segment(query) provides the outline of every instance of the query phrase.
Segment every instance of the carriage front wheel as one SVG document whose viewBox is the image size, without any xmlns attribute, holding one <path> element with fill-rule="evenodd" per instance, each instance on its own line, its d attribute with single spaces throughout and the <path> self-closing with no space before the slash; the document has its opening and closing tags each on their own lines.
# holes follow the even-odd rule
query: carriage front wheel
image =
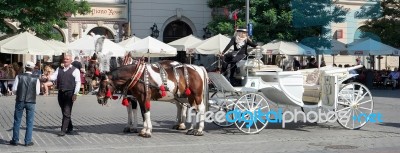
<svg viewBox="0 0 400 153">
<path fill-rule="evenodd" d="M 261 95 L 257 93 L 250 93 L 242 96 L 235 102 L 234 109 L 234 118 L 236 127 L 241 131 L 248 134 L 254 134 L 259 132 L 265 128 L 267 126 L 270 115 L 268 112 L 270 111 L 270 107 L 268 104 L 267 100 Z"/>
<path fill-rule="evenodd" d="M 359 129 L 367 123 L 370 119 L 371 115 L 373 111 L 373 99 L 372 95 L 370 91 L 367 87 L 362 84 L 356 82 L 352 82 L 347 84 L 339 91 L 338 96 L 338 100 L 335 106 L 338 119 L 337 121 L 341 126 L 345 128 L 354 130 Z"/>
</svg>

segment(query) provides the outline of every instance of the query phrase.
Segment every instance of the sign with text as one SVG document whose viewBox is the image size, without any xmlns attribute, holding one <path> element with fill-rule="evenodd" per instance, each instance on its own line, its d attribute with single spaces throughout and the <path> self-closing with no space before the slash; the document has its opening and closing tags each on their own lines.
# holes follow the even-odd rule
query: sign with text
<svg viewBox="0 0 400 153">
<path fill-rule="evenodd" d="M 123 18 L 127 18 L 127 10 L 125 6 L 93 6 L 92 5 L 91 10 L 88 14 L 83 15 L 79 14 L 76 15 L 75 18 L 116 18 L 114 19 Z"/>
</svg>

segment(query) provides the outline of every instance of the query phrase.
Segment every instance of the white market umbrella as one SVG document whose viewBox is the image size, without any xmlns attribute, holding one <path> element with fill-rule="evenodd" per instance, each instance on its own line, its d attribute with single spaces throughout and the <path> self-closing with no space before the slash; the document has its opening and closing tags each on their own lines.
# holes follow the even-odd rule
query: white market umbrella
<svg viewBox="0 0 400 153">
<path fill-rule="evenodd" d="M 330 42 L 330 48 L 322 48 L 319 50 L 323 51 L 324 54 L 335 55 L 343 53 L 347 52 L 346 44 L 337 40 L 333 39 Z"/>
<path fill-rule="evenodd" d="M 124 40 L 118 43 L 120 45 L 125 48 L 128 44 L 132 44 L 140 40 L 143 40 L 135 36 L 132 36 L 131 38 Z"/>
<path fill-rule="evenodd" d="M 24 32 L 14 36 L 1 41 L 0 42 L 0 52 L 2 53 L 15 54 L 21 54 L 40 55 L 54 55 L 56 51 L 60 51 L 58 49 L 49 44 L 45 41 L 33 35 L 28 32 Z"/>
<path fill-rule="evenodd" d="M 142 56 L 149 57 L 173 57 L 177 55 L 177 49 L 156 39 L 152 37 L 149 36 L 139 41 L 132 44 L 128 44 L 125 49 L 126 49 L 131 52 L 133 57 L 144 57 Z"/>
<path fill-rule="evenodd" d="M 188 48 L 193 45 L 198 43 L 202 42 L 202 40 L 196 37 L 191 34 L 192 35 L 189 35 L 185 37 L 178 39 L 169 43 L 167 43 L 173 47 L 177 48 L 178 51 L 188 51 Z"/>
<path fill-rule="evenodd" d="M 197 54 L 221 54 L 222 52 L 226 47 L 229 43 L 231 39 L 223 35 L 219 34 L 217 35 L 216 35 L 203 41 L 193 45 L 188 48 L 189 49 L 193 48 Z M 232 45 L 231 49 L 233 47 Z"/>
<path fill-rule="evenodd" d="M 267 54 L 271 54 L 275 55 L 282 54 L 289 55 L 308 56 L 316 55 L 316 54 L 315 50 L 311 48 L 300 43 L 292 42 L 288 42 L 275 40 L 273 41 L 262 46 L 262 47 L 266 53 Z"/>
<path fill-rule="evenodd" d="M 366 39 L 349 44 L 348 47 L 349 54 L 354 55 L 362 56 L 373 55 L 391 55 L 395 53 L 396 51 L 398 52 L 399 50 L 395 48 L 390 46 L 374 40 L 370 38 L 369 38 L 367 39 Z"/>
<path fill-rule="evenodd" d="M 108 39 L 104 39 L 103 45 L 102 48 L 101 53 L 105 55 L 109 55 L 113 57 L 121 57 L 125 56 L 126 52 L 125 48 L 124 48 L 118 44 L 115 43 Z"/>
<path fill-rule="evenodd" d="M 83 37 L 68 44 L 68 49 L 73 55 L 90 56 L 94 53 L 95 49 L 95 44 L 96 40 L 92 36 L 86 35 L 83 36 Z"/>
<path fill-rule="evenodd" d="M 337 40 L 333 39 L 330 42 L 330 48 L 323 48 L 320 50 L 324 53 L 322 54 L 328 54 L 333 56 L 333 63 L 335 63 L 335 55 L 341 54 L 348 55 L 348 53 L 347 49 L 346 44 Z"/>
<path fill-rule="evenodd" d="M 47 40 L 46 42 L 53 46 L 53 47 L 58 49 L 59 50 L 55 52 L 56 57 L 57 56 L 62 54 L 63 53 L 69 52 L 68 51 L 68 45 L 60 41 L 54 40 Z"/>
</svg>

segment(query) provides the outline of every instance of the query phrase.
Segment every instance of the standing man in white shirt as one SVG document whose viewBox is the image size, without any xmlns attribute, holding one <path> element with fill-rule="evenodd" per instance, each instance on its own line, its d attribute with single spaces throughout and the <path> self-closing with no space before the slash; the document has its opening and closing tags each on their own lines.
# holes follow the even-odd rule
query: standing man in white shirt
<svg viewBox="0 0 400 153">
<path fill-rule="evenodd" d="M 26 111 L 26 130 L 24 142 L 25 142 L 25 146 L 31 146 L 35 144 L 32 141 L 32 136 L 34 120 L 36 97 L 40 92 L 40 85 L 39 76 L 31 74 L 35 66 L 33 62 L 28 61 L 25 67 L 26 72 L 18 75 L 16 77 L 13 85 L 12 90 L 16 95 L 16 101 L 14 115 L 13 134 L 12 139 L 9 143 L 15 146 L 19 144 L 19 132 L 21 124 L 24 108 Z"/>
<path fill-rule="evenodd" d="M 61 132 L 57 135 L 61 136 L 65 136 L 65 134 L 72 134 L 73 130 L 73 127 L 71 117 L 71 113 L 73 105 L 73 104 L 77 98 L 77 95 L 79 91 L 81 82 L 80 72 L 79 69 L 78 69 L 71 65 L 72 61 L 72 59 L 71 55 L 65 55 L 63 61 L 63 67 L 61 67 L 57 68 L 55 72 L 51 75 L 49 79 L 52 80 L 56 80 L 57 82 L 58 94 L 58 101 L 61 108 L 62 114 L 63 116 L 62 121 Z"/>
</svg>

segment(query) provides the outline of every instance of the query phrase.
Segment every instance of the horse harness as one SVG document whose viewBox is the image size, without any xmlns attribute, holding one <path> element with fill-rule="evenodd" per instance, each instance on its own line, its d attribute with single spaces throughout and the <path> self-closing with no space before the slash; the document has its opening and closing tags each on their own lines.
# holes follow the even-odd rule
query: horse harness
<svg viewBox="0 0 400 153">
<path fill-rule="evenodd" d="M 137 83 L 144 83 L 145 85 L 145 92 L 147 93 L 149 89 L 149 87 L 151 88 L 155 88 L 162 91 L 170 91 L 170 90 L 167 86 L 168 74 L 164 67 L 159 63 L 158 62 L 150 66 L 154 66 L 159 69 L 160 76 L 162 81 L 162 85 L 160 86 L 155 85 L 149 82 L 149 76 L 148 72 L 147 67 L 149 64 L 144 63 L 143 61 L 139 60 L 135 68 L 135 71 L 132 76 L 130 80 L 129 84 L 126 85 L 122 92 L 124 98 L 127 97 L 127 93 L 129 89 L 133 88 Z M 177 70 L 177 68 L 183 67 L 184 70 L 183 73 L 185 81 L 187 88 L 189 85 L 189 75 L 186 64 L 179 63 L 179 64 L 172 66 L 173 72 L 176 79 L 175 86 L 177 90 L 178 88 L 179 82 L 180 80 L 179 73 Z M 185 95 L 178 92 L 174 94 L 178 97 L 183 97 L 181 96 Z M 144 74 L 144 80 L 140 79 L 143 74 Z"/>
</svg>

